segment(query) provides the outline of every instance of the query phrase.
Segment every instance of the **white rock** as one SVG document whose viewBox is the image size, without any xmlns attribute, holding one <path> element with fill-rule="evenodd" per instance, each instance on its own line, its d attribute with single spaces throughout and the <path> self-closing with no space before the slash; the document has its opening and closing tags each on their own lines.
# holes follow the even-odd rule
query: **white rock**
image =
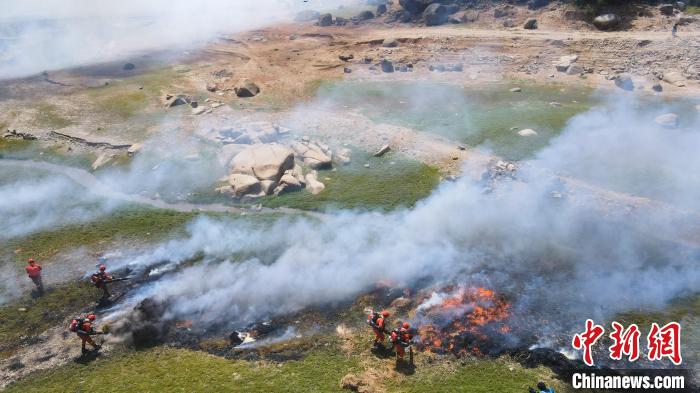
<svg viewBox="0 0 700 393">
<path fill-rule="evenodd" d="M 655 118 L 655 122 L 660 125 L 667 128 L 674 128 L 678 127 L 679 121 L 679 116 L 673 113 L 668 113 L 659 116 Z"/>
<path fill-rule="evenodd" d="M 537 132 L 531 129 L 525 129 L 518 131 L 517 135 L 525 137 L 536 136 L 537 134 Z"/>
<path fill-rule="evenodd" d="M 255 177 L 250 175 L 235 173 L 230 175 L 228 181 L 233 190 L 233 194 L 238 197 L 246 195 L 256 194 L 260 193 L 262 189 L 260 181 Z"/>
<path fill-rule="evenodd" d="M 301 182 L 295 177 L 290 174 L 286 174 L 281 177 L 281 178 L 279 182 L 280 184 L 284 184 L 285 185 L 287 190 L 293 190 L 300 189 L 302 186 Z"/>
<path fill-rule="evenodd" d="M 317 175 L 316 171 L 310 171 L 306 176 L 306 189 L 310 192 L 315 195 L 319 193 L 325 189 L 325 185 L 321 182 L 317 180 Z"/>
<path fill-rule="evenodd" d="M 292 150 L 284 146 L 277 144 L 261 144 L 249 146 L 234 157 L 231 163 L 231 172 L 253 176 L 260 180 L 272 180 L 277 181 L 285 171 L 294 167 L 294 154 Z"/>
<path fill-rule="evenodd" d="M 380 157 L 387 153 L 389 150 L 390 152 L 390 147 L 388 144 L 384 144 L 374 155 L 374 157 Z"/>
<path fill-rule="evenodd" d="M 304 164 L 314 169 L 328 168 L 332 166 L 332 158 L 325 154 L 320 147 L 312 143 L 302 143 L 296 142 L 291 145 L 295 153 L 300 157 Z"/>
</svg>

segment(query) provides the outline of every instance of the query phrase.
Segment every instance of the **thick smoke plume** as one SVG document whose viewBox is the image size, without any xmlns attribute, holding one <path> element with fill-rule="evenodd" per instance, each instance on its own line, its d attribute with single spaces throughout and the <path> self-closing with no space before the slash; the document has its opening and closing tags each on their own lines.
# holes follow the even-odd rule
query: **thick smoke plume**
<svg viewBox="0 0 700 393">
<path fill-rule="evenodd" d="M 696 214 L 700 201 L 679 196 L 697 195 L 699 184 L 690 174 L 700 169 L 694 153 L 686 147 L 700 144 L 700 136 L 691 124 L 679 129 L 663 129 L 645 116 L 637 116 L 633 105 L 609 102 L 610 110 L 593 110 L 572 119 L 565 132 L 519 171 L 519 181 L 503 182 L 490 193 L 485 193 L 483 184 L 466 178 L 444 184 L 430 197 L 411 209 L 391 212 L 343 212 L 316 219 L 283 219 L 267 227 L 239 220 L 201 218 L 191 223 L 187 237 L 168 241 L 152 251 L 124 262 L 137 270 L 165 260 L 171 263 L 160 270 L 174 269 L 185 261 L 189 264 L 141 291 L 136 298 L 155 296 L 171 300 L 170 317 L 208 321 L 230 321 L 233 326 L 301 309 L 307 306 L 332 303 L 353 297 L 382 280 L 391 280 L 405 286 L 430 280 L 436 283 L 454 283 L 492 288 L 512 298 L 513 316 L 530 325 L 536 334 L 560 333 L 587 318 L 604 319 L 633 308 L 655 309 L 675 298 L 695 292 L 700 284 L 700 271 L 696 268 L 697 252 L 673 241 L 682 229 L 655 211 L 624 204 L 600 206 L 595 184 L 626 191 L 627 183 L 618 179 L 637 175 L 651 166 L 667 173 L 663 178 L 647 177 L 651 197 L 684 204 L 690 215 Z M 594 186 L 581 188 L 565 183 L 555 172 L 563 167 L 565 174 L 593 182 Z M 629 154 L 626 160 L 618 157 L 628 149 L 648 152 L 644 155 Z M 660 159 L 656 150 L 671 158 Z M 661 232 L 668 241 L 655 238 Z"/>
</svg>

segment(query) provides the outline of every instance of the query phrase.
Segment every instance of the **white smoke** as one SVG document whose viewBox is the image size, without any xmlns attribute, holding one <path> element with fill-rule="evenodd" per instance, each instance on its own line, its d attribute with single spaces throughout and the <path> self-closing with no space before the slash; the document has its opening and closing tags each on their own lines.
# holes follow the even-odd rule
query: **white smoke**
<svg viewBox="0 0 700 393">
<path fill-rule="evenodd" d="M 349 299 L 385 279 L 408 285 L 423 279 L 487 286 L 514 299 L 514 312 L 536 330 L 558 329 L 586 318 L 602 319 L 632 308 L 656 308 L 679 296 L 695 292 L 700 284 L 697 255 L 677 242 L 683 229 L 664 215 L 649 209 L 630 207 L 627 201 L 602 207 L 595 189 L 566 185 L 554 173 L 560 166 L 569 169 L 569 174 L 608 186 L 620 184 L 616 177 L 632 173 L 644 167 L 638 160 L 649 160 L 656 156 L 630 154 L 628 160 L 606 156 L 605 151 L 620 154 L 628 147 L 651 152 L 651 146 L 674 156 L 672 162 L 685 162 L 686 166 L 670 166 L 664 159 L 655 162 L 674 174 L 660 179 L 648 178 L 649 185 L 657 191 L 668 189 L 668 194 L 654 196 L 667 200 L 690 203 L 692 218 L 700 207 L 697 200 L 675 198 L 670 194 L 697 195 L 698 185 L 681 174 L 700 169 L 689 144 L 698 146 L 700 135 L 692 126 L 674 130 L 663 129 L 625 104 L 609 103 L 611 110 L 595 110 L 572 119 L 564 134 L 524 167 L 519 175 L 524 181 L 504 182 L 490 194 L 483 193 L 483 185 L 466 178 L 442 186 L 413 209 L 384 213 L 342 212 L 319 219 L 283 219 L 266 228 L 239 220 L 199 218 L 190 225 L 188 237 L 169 241 L 129 262 L 136 270 L 157 261 L 168 260 L 175 265 L 201 258 L 203 262 L 184 268 L 147 288 L 137 297 L 159 296 L 172 302 L 171 316 L 208 321 L 228 320 L 235 326 L 316 305 Z M 541 319 L 556 320 L 555 326 L 539 325 Z M 608 171 L 596 170 L 607 163 L 617 166 Z M 553 191 L 562 192 L 564 199 L 552 198 Z M 658 241 L 657 233 L 672 241 Z M 653 187 L 658 180 L 668 187 Z"/>
<path fill-rule="evenodd" d="M 234 33 L 292 20 L 296 11 L 306 8 L 325 9 L 334 9 L 340 5 L 357 3 L 352 0 L 275 0 L 237 1 L 215 0 L 196 1 L 173 0 L 125 0 L 116 2 L 105 0 L 88 1 L 78 0 L 26 0 L 3 2 L 0 17 L 0 80 L 30 75 L 44 71 L 121 59 L 144 51 L 164 49 L 183 49 L 193 47 L 224 33 Z"/>
</svg>

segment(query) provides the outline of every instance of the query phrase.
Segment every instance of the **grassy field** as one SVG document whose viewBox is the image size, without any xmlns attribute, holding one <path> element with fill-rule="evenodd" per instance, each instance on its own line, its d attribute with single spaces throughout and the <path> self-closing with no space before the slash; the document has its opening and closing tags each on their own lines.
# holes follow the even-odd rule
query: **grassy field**
<svg viewBox="0 0 700 393">
<path fill-rule="evenodd" d="M 39 298 L 28 295 L 19 300 L 0 307 L 0 334 L 0 357 L 7 357 L 24 342 L 23 337 L 31 337 L 39 334 L 63 321 L 70 313 L 78 313 L 91 303 L 86 299 L 97 299 L 99 295 L 91 284 L 84 282 L 70 282 L 53 287 L 49 287 L 44 295 Z"/>
<path fill-rule="evenodd" d="M 571 117 L 590 108 L 596 101 L 590 89 L 566 87 L 559 85 L 535 85 L 513 81 L 478 89 L 463 88 L 459 86 L 424 81 L 411 83 L 399 82 L 373 83 L 343 82 L 329 82 L 321 84 L 318 91 L 318 98 L 330 105 L 359 111 L 376 121 L 387 122 L 446 136 L 473 146 L 482 145 L 490 147 L 497 154 L 510 159 L 520 159 L 527 158 L 546 145 L 551 138 L 559 134 Z M 539 134 L 534 137 L 524 138 L 517 135 L 517 130 L 531 128 Z M 521 86 L 522 92 L 514 93 L 508 89 Z"/>
<path fill-rule="evenodd" d="M 82 150 L 68 150 L 67 146 L 59 144 L 51 145 L 47 145 L 35 140 L 33 141 L 9 139 L 0 138 L 0 158 L 18 159 L 25 160 L 39 160 L 57 164 L 79 167 L 79 168 L 90 169 L 92 163 L 98 157 L 95 153 Z"/>
<path fill-rule="evenodd" d="M 183 229 L 185 224 L 197 214 L 138 207 L 130 207 L 118 211 L 108 216 L 89 223 L 65 226 L 54 231 L 42 232 L 18 239 L 12 239 L 0 244 L 5 249 L 14 251 L 13 258 L 18 265 L 24 265 L 26 258 L 31 257 L 41 261 L 48 261 L 62 251 L 80 247 L 89 247 L 99 245 L 106 247 L 117 241 L 135 241 L 144 242 L 157 241 L 168 235 Z"/>
<path fill-rule="evenodd" d="M 46 103 L 41 103 L 36 108 L 38 112 L 35 121 L 36 126 L 52 129 L 60 129 L 73 124 L 73 121 L 69 119 L 62 113 L 61 109 L 54 105 Z"/>
<path fill-rule="evenodd" d="M 327 188 L 316 196 L 304 190 L 297 192 L 289 192 L 276 197 L 267 197 L 263 199 L 263 206 L 274 207 L 282 206 L 310 210 L 326 209 L 334 207 L 341 208 L 391 209 L 402 206 L 412 206 L 419 200 L 429 195 L 439 182 L 439 173 L 437 169 L 419 162 L 402 157 L 398 154 L 391 152 L 382 157 L 377 158 L 366 152 L 354 149 L 351 163 L 334 171 L 328 170 L 318 172 L 318 178 Z M 369 168 L 363 167 L 366 163 L 370 164 Z"/>
<path fill-rule="evenodd" d="M 463 363 L 444 359 L 434 359 L 432 364 L 419 364 L 412 373 L 393 372 L 393 359 L 378 359 L 366 349 L 356 353 L 345 352 L 334 342 L 307 352 L 302 359 L 280 363 L 261 361 L 228 360 L 203 353 L 179 349 L 159 348 L 116 355 L 111 358 L 100 358 L 89 364 L 71 364 L 62 368 L 40 373 L 9 388 L 7 392 L 137 392 L 175 391 L 198 392 L 341 392 L 340 381 L 348 373 L 361 374 L 370 369 L 379 376 L 375 383 L 387 392 L 452 392 L 456 390 L 474 392 L 522 392 L 542 378 L 552 383 L 547 369 L 525 369 L 514 363 L 500 360 L 470 360 Z M 553 381 L 557 392 L 569 392 L 565 385 Z"/>
</svg>

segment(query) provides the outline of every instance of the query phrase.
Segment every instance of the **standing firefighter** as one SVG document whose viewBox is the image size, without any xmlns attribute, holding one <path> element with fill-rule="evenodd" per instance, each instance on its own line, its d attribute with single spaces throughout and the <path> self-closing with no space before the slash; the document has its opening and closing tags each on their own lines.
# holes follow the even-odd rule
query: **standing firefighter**
<svg viewBox="0 0 700 393">
<path fill-rule="evenodd" d="M 94 331 L 93 323 L 96 318 L 94 314 L 90 314 L 85 317 L 80 316 L 73 319 L 71 322 L 69 329 L 70 331 L 75 332 L 82 341 L 82 352 L 84 355 L 87 351 L 86 347 L 86 343 L 90 344 L 95 350 L 99 350 L 101 346 L 96 344 L 95 343 L 90 336 L 101 333 Z"/>
<path fill-rule="evenodd" d="M 37 264 L 34 259 L 30 258 L 28 260 L 28 265 L 25 269 L 29 278 L 32 280 L 36 287 L 39 295 L 41 295 L 44 293 L 44 289 L 41 274 L 42 269 L 41 265 Z"/>
<path fill-rule="evenodd" d="M 390 340 L 393 345 L 396 352 L 397 357 L 397 361 L 404 361 L 405 349 L 410 348 L 412 337 L 412 335 L 409 330 L 411 326 L 405 322 L 400 326 L 391 331 Z M 412 362 L 412 353 L 411 351 L 409 360 Z"/>
<path fill-rule="evenodd" d="M 390 315 L 388 311 L 384 311 L 378 312 L 372 311 L 369 315 L 367 319 L 367 323 L 371 326 L 375 335 L 374 343 L 374 347 L 383 347 L 383 342 L 385 338 L 387 319 Z"/>
<path fill-rule="evenodd" d="M 98 271 L 91 276 L 91 280 L 95 286 L 103 291 L 103 294 L 100 301 L 105 301 L 111 296 L 108 289 L 107 284 L 113 281 L 114 279 L 112 276 L 106 273 L 106 266 L 103 264 L 101 264 Z"/>
</svg>

